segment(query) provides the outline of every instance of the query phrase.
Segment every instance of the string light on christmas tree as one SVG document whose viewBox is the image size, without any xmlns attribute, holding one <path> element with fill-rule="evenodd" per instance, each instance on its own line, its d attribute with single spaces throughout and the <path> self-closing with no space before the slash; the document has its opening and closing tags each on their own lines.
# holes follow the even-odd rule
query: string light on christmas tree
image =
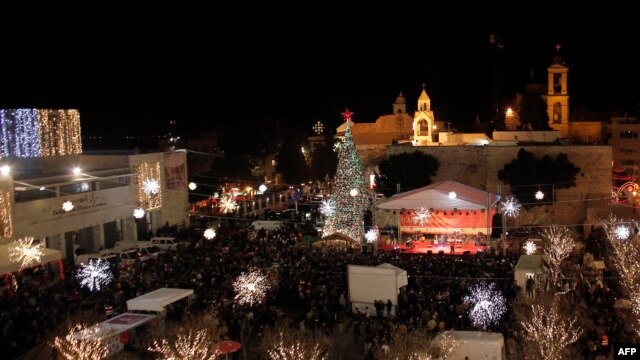
<svg viewBox="0 0 640 360">
<path fill-rule="evenodd" d="M 186 360 L 216 360 L 221 355 L 217 349 L 211 345 L 217 340 L 212 336 L 210 331 L 205 329 L 197 331 L 190 330 L 185 334 L 178 334 L 175 340 L 171 343 L 164 339 L 159 342 L 156 340 L 148 350 L 160 354 L 161 359 L 171 360 L 175 359 Z"/>
<path fill-rule="evenodd" d="M 13 245 L 9 249 L 9 257 L 12 262 L 20 264 L 19 267 L 22 270 L 31 266 L 39 264 L 43 255 L 42 245 L 34 243 L 34 237 L 25 237 L 16 240 Z"/>
<path fill-rule="evenodd" d="M 336 204 L 334 200 L 330 199 L 328 200 L 323 200 L 322 202 L 319 210 L 324 216 L 329 217 L 334 215 L 335 213 L 336 208 Z"/>
<path fill-rule="evenodd" d="M 325 219 L 325 224 L 323 230 L 323 235 L 331 235 L 337 233 L 343 234 L 354 240 L 359 242 L 364 239 L 364 213 L 365 209 L 369 204 L 370 199 L 367 195 L 368 189 L 362 173 L 362 169 L 357 151 L 356 151 L 351 131 L 349 126 L 347 126 L 341 149 L 338 155 L 338 165 L 336 170 L 335 181 L 332 198 L 335 201 L 336 207 L 334 215 Z M 345 120 L 348 125 L 353 113 L 347 110 L 343 114 Z"/>
<path fill-rule="evenodd" d="M 514 217 L 518 215 L 520 211 L 521 206 L 517 199 L 516 198 L 512 196 L 508 196 L 501 204 L 501 210 L 506 216 L 510 217 Z"/>
<path fill-rule="evenodd" d="M 428 223 L 432 215 L 430 209 L 424 208 L 425 207 L 422 207 L 414 209 L 414 212 L 413 221 L 421 226 L 423 226 Z"/>
<path fill-rule="evenodd" d="M 374 226 L 373 228 L 369 229 L 365 235 L 365 240 L 366 238 L 367 243 L 374 243 L 378 240 L 379 236 L 379 232 L 378 228 Z"/>
<path fill-rule="evenodd" d="M 145 210 L 142 208 L 136 208 L 133 210 L 133 214 L 134 218 L 139 219 L 143 218 L 145 215 Z"/>
<path fill-rule="evenodd" d="M 535 253 L 537 250 L 537 245 L 532 241 L 526 241 L 523 247 L 525 251 L 526 254 L 529 255 L 535 254 Z"/>
<path fill-rule="evenodd" d="M 107 260 L 99 259 L 90 259 L 88 263 L 81 265 L 76 275 L 80 287 L 88 288 L 91 291 L 98 291 L 103 287 L 108 285 L 112 280 L 112 276 L 109 263 Z"/>
<path fill-rule="evenodd" d="M 78 324 L 70 328 L 64 337 L 56 337 L 51 345 L 57 350 L 57 354 L 66 360 L 100 360 L 106 358 L 109 354 L 109 350 L 103 342 L 105 336 L 99 326 L 94 326 L 90 328 Z"/>
<path fill-rule="evenodd" d="M 238 206 L 237 202 L 232 197 L 228 196 L 225 196 L 220 200 L 219 205 L 220 209 L 222 213 L 231 213 L 235 211 Z"/>
<path fill-rule="evenodd" d="M 495 289 L 495 284 L 490 284 L 481 283 L 470 288 L 470 295 L 464 297 L 464 301 L 469 305 L 469 317 L 475 326 L 480 327 L 485 329 L 494 324 L 497 324 L 501 317 L 506 311 L 506 303 L 505 299 L 500 292 Z"/>
<path fill-rule="evenodd" d="M 143 183 L 143 189 L 146 194 L 157 194 L 160 190 L 160 185 L 157 179 L 150 179 L 148 180 L 144 180 Z"/>
<path fill-rule="evenodd" d="M 250 269 L 249 271 L 241 273 L 236 279 L 233 286 L 236 293 L 235 298 L 239 304 L 248 304 L 251 306 L 255 303 L 261 303 L 264 299 L 269 288 L 269 284 L 266 275 L 260 269 Z"/>
<path fill-rule="evenodd" d="M 63 201 L 62 207 L 63 211 L 68 212 L 72 211 L 74 207 L 74 204 L 70 201 L 65 201 L 64 203 Z"/>
<path fill-rule="evenodd" d="M 211 240 L 216 237 L 216 231 L 212 228 L 208 228 L 204 231 L 203 235 L 207 240 Z"/>
<path fill-rule="evenodd" d="M 629 228 L 621 224 L 620 224 L 616 226 L 615 231 L 615 235 L 618 240 L 624 240 L 628 239 L 630 235 L 630 231 Z"/>
<path fill-rule="evenodd" d="M 188 185 L 189 190 L 193 191 L 197 189 L 197 184 L 194 182 L 190 182 Z"/>
<path fill-rule="evenodd" d="M 543 192 L 539 190 L 535 193 L 535 198 L 538 200 L 540 200 L 544 199 L 544 195 L 545 196 Z"/>
</svg>

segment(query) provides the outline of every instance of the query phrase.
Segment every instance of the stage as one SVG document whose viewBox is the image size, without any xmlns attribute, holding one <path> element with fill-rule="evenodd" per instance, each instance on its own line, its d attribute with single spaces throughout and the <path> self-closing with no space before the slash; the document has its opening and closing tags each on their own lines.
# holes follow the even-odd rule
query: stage
<svg viewBox="0 0 640 360">
<path fill-rule="evenodd" d="M 476 245 L 475 243 L 461 244 L 457 244 L 453 253 L 449 244 L 441 245 L 437 244 L 433 245 L 429 242 L 417 242 L 413 241 L 409 247 L 405 244 L 379 245 L 378 249 L 382 251 L 397 251 L 405 253 L 427 254 L 430 252 L 433 254 L 460 255 L 468 254 L 473 255 L 479 252 L 481 253 L 487 250 L 485 245 Z"/>
</svg>

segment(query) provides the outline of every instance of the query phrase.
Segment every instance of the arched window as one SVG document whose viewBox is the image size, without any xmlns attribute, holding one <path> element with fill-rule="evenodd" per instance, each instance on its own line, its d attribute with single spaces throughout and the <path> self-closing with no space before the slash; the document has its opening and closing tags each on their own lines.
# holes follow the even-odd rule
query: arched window
<svg viewBox="0 0 640 360">
<path fill-rule="evenodd" d="M 562 121 L 562 107 L 560 103 L 558 102 L 556 102 L 553 106 L 553 123 L 561 123 Z"/>
</svg>

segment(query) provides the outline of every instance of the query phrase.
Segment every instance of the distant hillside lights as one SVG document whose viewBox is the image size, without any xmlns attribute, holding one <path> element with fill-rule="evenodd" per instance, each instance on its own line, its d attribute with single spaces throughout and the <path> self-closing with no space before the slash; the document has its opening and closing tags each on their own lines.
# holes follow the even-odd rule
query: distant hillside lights
<svg viewBox="0 0 640 360">
<path fill-rule="evenodd" d="M 72 109 L 67 110 L 51 109 L 0 109 L 0 157 L 42 157 L 66 155 L 76 155 L 82 153 L 80 118 L 78 110 Z"/>
</svg>

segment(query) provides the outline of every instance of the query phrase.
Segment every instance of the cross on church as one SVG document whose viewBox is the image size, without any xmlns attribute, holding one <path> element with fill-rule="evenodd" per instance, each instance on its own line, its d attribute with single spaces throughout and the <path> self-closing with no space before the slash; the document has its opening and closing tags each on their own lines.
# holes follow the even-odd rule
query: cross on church
<svg viewBox="0 0 640 360">
<path fill-rule="evenodd" d="M 345 122 L 347 122 L 351 120 L 351 117 L 354 113 L 348 110 L 350 109 L 346 108 L 346 110 L 340 114 L 342 115 Z"/>
<path fill-rule="evenodd" d="M 317 123 L 316 122 L 312 128 L 317 135 L 321 135 L 323 133 L 324 129 L 324 125 L 319 121 Z"/>
<path fill-rule="evenodd" d="M 560 52 L 561 46 L 560 44 L 556 44 L 555 48 L 558 53 Z"/>
</svg>

